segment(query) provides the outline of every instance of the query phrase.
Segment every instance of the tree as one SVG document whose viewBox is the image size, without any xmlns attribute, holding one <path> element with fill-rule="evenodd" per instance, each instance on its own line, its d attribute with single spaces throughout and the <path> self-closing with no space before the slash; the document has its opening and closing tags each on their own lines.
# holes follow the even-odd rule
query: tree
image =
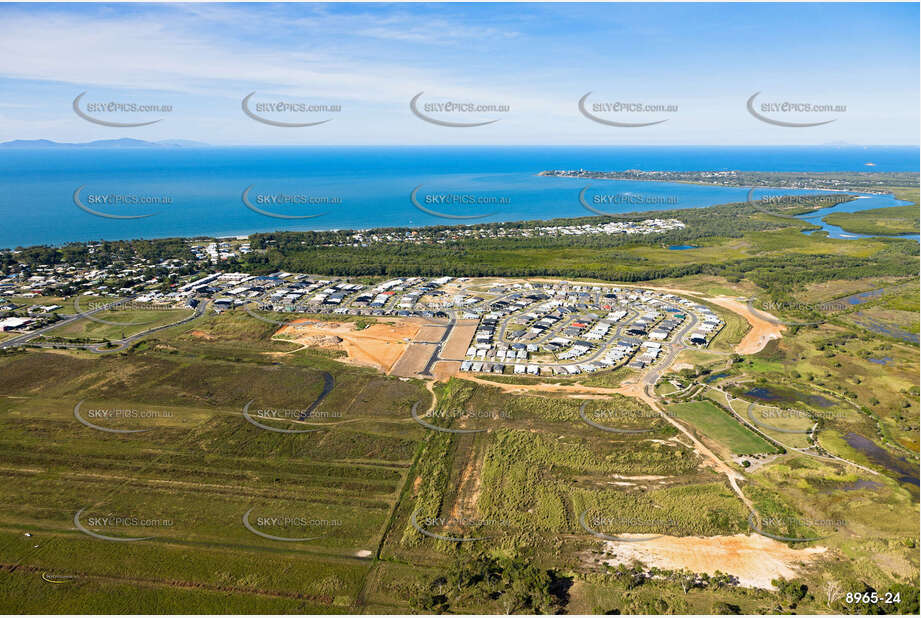
<svg viewBox="0 0 921 618">
<path fill-rule="evenodd" d="M 713 607 L 713 613 L 717 615 L 737 615 L 741 614 L 741 609 L 738 605 L 731 604 L 724 602 L 717 602 Z"/>
</svg>

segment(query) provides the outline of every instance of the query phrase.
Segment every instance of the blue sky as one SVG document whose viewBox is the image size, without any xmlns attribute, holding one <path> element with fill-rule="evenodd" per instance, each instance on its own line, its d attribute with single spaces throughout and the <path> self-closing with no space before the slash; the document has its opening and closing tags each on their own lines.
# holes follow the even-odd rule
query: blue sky
<svg viewBox="0 0 921 618">
<path fill-rule="evenodd" d="M 0 140 L 46 138 L 70 142 L 133 136 L 139 139 L 190 139 L 216 144 L 561 144 L 742 144 L 917 144 L 919 140 L 919 4 L 553 4 L 0 4 Z M 103 127 L 78 117 L 71 108 L 75 97 L 86 90 L 84 101 L 172 105 L 171 113 L 97 115 L 119 121 L 163 119 L 155 125 L 130 128 Z M 253 101 L 340 105 L 341 112 L 263 115 L 281 121 L 332 120 L 319 126 L 286 128 L 255 122 L 241 111 L 241 99 L 255 90 Z M 458 128 L 424 122 L 410 112 L 410 98 L 424 91 L 420 104 L 450 101 L 509 106 L 507 112 L 450 114 L 428 113 L 430 117 L 454 122 L 499 121 L 485 126 Z M 831 112 L 764 111 L 766 117 L 789 122 L 835 121 L 808 129 L 780 126 L 757 120 L 746 110 L 746 100 L 761 91 L 755 105 L 786 102 L 846 106 Z M 614 127 L 587 119 L 576 107 L 580 97 L 591 91 L 587 104 L 599 118 L 621 122 L 668 121 L 645 127 Z M 667 112 L 608 112 L 591 106 L 611 102 L 664 106 Z"/>
</svg>

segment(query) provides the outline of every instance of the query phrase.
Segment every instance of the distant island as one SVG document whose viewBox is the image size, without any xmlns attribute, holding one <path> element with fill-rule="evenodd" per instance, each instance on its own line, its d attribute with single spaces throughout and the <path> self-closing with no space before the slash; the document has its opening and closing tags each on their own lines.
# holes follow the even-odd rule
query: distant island
<svg viewBox="0 0 921 618">
<path fill-rule="evenodd" d="M 68 148 L 172 148 L 195 147 L 208 147 L 209 144 L 190 140 L 174 139 L 155 141 L 148 141 L 129 138 L 98 140 L 89 142 L 77 143 L 56 142 L 51 140 L 45 139 L 24 140 L 20 139 L 0 143 L 0 148 L 21 149 Z"/>
</svg>

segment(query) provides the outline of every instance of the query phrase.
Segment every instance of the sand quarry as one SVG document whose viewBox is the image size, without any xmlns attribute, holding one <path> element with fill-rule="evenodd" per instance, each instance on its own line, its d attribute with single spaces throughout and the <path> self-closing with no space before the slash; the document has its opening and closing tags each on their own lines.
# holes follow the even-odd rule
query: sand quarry
<svg viewBox="0 0 921 618">
<path fill-rule="evenodd" d="M 628 564 L 637 559 L 648 567 L 654 566 L 665 569 L 677 569 L 686 568 L 694 572 L 713 574 L 718 570 L 737 577 L 741 586 L 772 589 L 771 580 L 781 577 L 789 579 L 796 576 L 799 568 L 814 560 L 827 550 L 822 547 L 793 549 L 781 542 L 756 534 L 731 536 L 691 537 L 658 536 L 641 542 L 605 541 L 605 551 L 613 557 L 604 561 L 609 565 Z M 626 538 L 643 538 L 643 535 L 622 535 Z"/>
</svg>

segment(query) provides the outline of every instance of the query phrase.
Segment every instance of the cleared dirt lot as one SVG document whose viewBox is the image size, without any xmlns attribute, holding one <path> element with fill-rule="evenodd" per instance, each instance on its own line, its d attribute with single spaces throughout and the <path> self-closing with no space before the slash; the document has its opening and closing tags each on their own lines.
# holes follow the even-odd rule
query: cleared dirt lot
<svg viewBox="0 0 921 618">
<path fill-rule="evenodd" d="M 458 320 L 445 344 L 441 353 L 441 357 L 447 359 L 463 359 L 474 335 L 478 324 L 478 320 Z"/>
<path fill-rule="evenodd" d="M 427 324 L 420 328 L 419 332 L 415 336 L 414 341 L 419 342 L 439 342 L 447 329 L 447 326 Z"/>
<path fill-rule="evenodd" d="M 394 319 L 384 323 L 377 323 L 361 330 L 356 330 L 353 322 L 321 322 L 306 320 L 298 320 L 277 331 L 276 335 L 303 345 L 328 349 L 339 349 L 347 352 L 347 358 L 340 359 L 351 364 L 375 368 L 385 373 L 389 372 L 407 348 L 422 326 L 420 321 L 401 319 Z"/>
<path fill-rule="evenodd" d="M 424 370 L 436 348 L 435 344 L 425 343 L 412 343 L 400 357 L 398 361 L 394 364 L 390 372 L 391 375 L 402 377 L 416 377 Z"/>
<path fill-rule="evenodd" d="M 667 569 L 685 568 L 698 573 L 706 572 L 712 574 L 718 570 L 738 577 L 742 586 L 772 589 L 771 580 L 780 577 L 790 579 L 796 576 L 800 566 L 813 560 L 826 551 L 823 547 L 792 549 L 783 543 L 757 534 L 739 536 L 691 537 L 662 536 L 642 542 L 605 542 L 605 550 L 615 555 L 613 559 L 604 561 L 611 565 L 628 564 L 635 559 L 647 565 Z M 642 535 L 622 535 L 627 538 L 642 538 Z"/>
<path fill-rule="evenodd" d="M 461 362 L 457 361 L 439 361 L 433 366 L 432 373 L 437 381 L 442 382 L 446 381 L 460 372 L 460 368 Z"/>
</svg>

